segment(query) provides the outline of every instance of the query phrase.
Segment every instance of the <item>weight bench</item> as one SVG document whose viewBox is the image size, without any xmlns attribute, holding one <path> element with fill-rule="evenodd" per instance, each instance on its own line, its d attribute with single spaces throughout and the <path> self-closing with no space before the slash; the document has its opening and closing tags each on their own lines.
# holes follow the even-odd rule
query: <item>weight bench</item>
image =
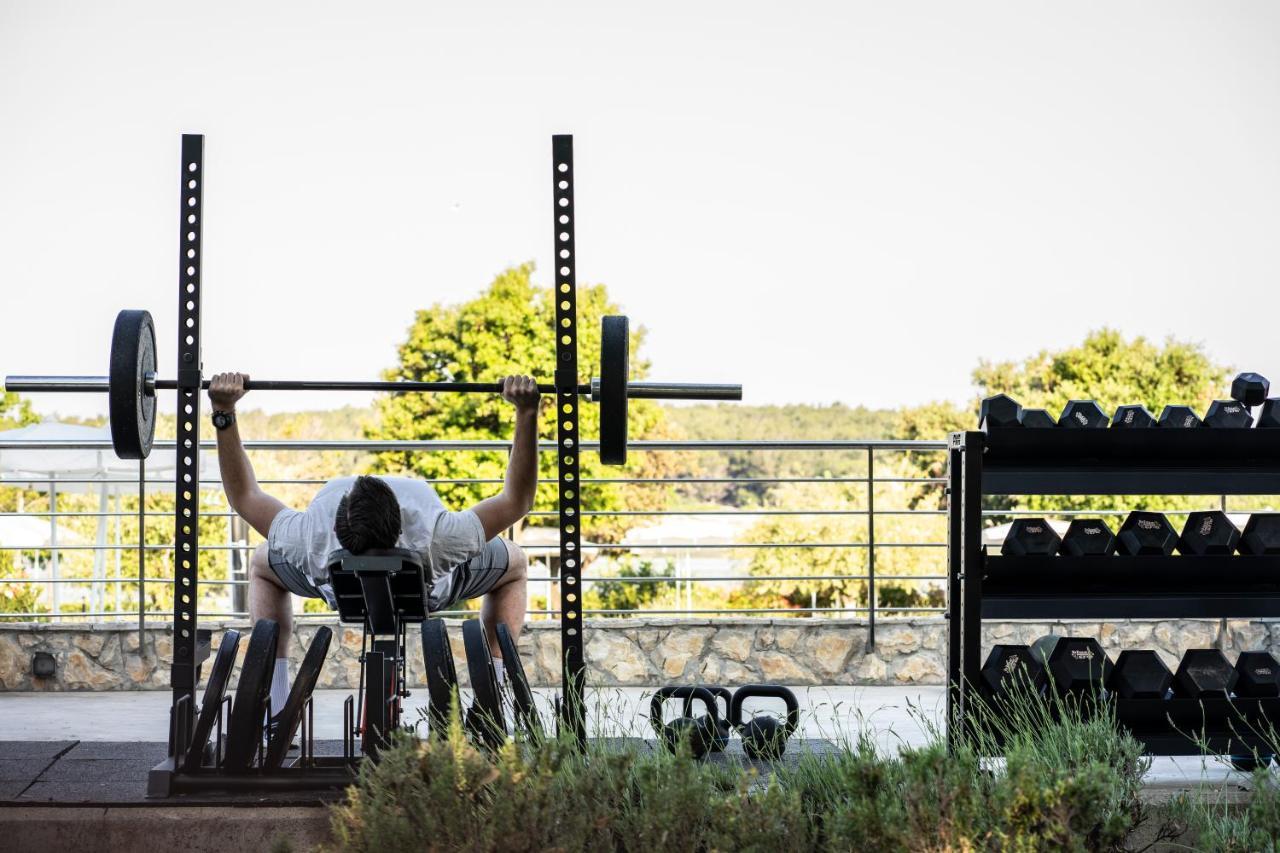
<svg viewBox="0 0 1280 853">
<path fill-rule="evenodd" d="M 353 780 L 357 761 L 355 738 L 360 735 L 363 754 L 374 761 L 392 730 L 400 725 L 403 697 L 407 697 L 405 648 L 407 625 L 425 621 L 429 604 L 422 564 L 416 552 L 392 548 L 354 555 L 342 549 L 329 555 L 327 564 L 341 622 L 363 625 L 360 685 L 356 697 L 348 697 L 344 708 L 343 756 L 315 756 L 311 697 L 333 635 L 322 627 L 313 638 L 283 709 L 281 727 L 269 741 L 263 739 L 263 721 L 270 707 L 267 701 L 275 655 L 277 625 L 269 620 L 259 620 L 252 632 L 233 703 L 226 694 L 240 638 L 238 631 L 228 631 L 219 649 L 190 738 L 185 729 L 191 713 L 185 703 L 177 709 L 169 756 L 148 775 L 148 797 L 209 791 L 314 790 L 347 787 Z M 297 762 L 286 762 L 290 742 L 299 724 L 302 728 L 301 756 Z M 208 761 L 206 745 L 214 734 L 217 742 Z M 225 745 L 222 734 L 224 718 L 230 718 Z M 207 657 L 209 639 L 198 636 Z"/>
<path fill-rule="evenodd" d="M 373 758 L 386 742 L 390 731 L 400 726 L 402 707 L 401 699 L 410 695 L 406 689 L 406 634 L 408 625 L 424 622 L 428 617 L 428 592 L 422 564 L 417 553 L 404 549 L 383 549 L 355 555 L 345 550 L 334 551 L 327 559 L 329 579 L 335 596 L 340 622 L 363 625 L 359 703 L 356 714 L 364 754 Z"/>
</svg>

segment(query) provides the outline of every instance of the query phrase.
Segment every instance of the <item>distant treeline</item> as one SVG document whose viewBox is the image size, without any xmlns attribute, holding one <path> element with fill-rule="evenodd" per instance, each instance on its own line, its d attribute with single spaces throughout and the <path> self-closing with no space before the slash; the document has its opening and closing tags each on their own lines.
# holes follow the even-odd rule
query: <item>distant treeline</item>
<svg viewBox="0 0 1280 853">
<path fill-rule="evenodd" d="M 815 406 L 811 405 L 751 406 L 723 404 L 670 407 L 666 409 L 669 430 L 680 438 L 710 440 L 792 440 L 879 439 L 891 436 L 899 419 L 898 412 L 840 405 Z M 765 480 L 793 477 L 865 475 L 867 454 L 861 451 L 720 450 L 696 453 L 698 477 Z M 739 505 L 750 505 L 766 501 L 776 484 L 765 482 L 750 482 L 701 487 L 689 497 Z"/>
</svg>

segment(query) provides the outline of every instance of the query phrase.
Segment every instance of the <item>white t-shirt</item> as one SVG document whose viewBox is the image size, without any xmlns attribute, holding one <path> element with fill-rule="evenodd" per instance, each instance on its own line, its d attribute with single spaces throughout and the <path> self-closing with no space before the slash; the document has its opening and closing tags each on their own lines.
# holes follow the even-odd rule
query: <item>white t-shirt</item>
<svg viewBox="0 0 1280 853">
<path fill-rule="evenodd" d="M 393 491 L 401 508 L 401 533 L 395 547 L 417 551 L 430 574 L 430 583 L 480 553 L 485 545 L 484 529 L 478 517 L 472 510 L 448 512 L 432 486 L 424 481 L 408 478 L 386 476 L 381 478 Z M 326 560 L 329 554 L 341 547 L 334 532 L 334 525 L 340 500 L 348 493 L 357 478 L 353 476 L 334 479 L 321 488 L 305 511 L 287 509 L 276 515 L 269 530 L 268 545 L 273 563 L 280 560 L 311 577 L 318 586 L 328 581 Z"/>
</svg>

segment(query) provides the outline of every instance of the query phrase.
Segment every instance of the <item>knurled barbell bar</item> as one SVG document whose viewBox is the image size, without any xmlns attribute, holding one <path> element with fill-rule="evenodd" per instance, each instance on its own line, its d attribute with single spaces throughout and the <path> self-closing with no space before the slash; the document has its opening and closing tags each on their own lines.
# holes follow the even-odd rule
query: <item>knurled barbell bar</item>
<svg viewBox="0 0 1280 853">
<path fill-rule="evenodd" d="M 112 444 L 119 458 L 144 459 L 152 448 L 156 417 L 155 392 L 178 389 L 178 380 L 157 378 L 155 332 L 151 315 L 146 310 L 122 310 L 117 316 L 112 337 L 109 376 L 5 376 L 4 390 L 20 393 L 108 393 Z M 600 459 L 607 464 L 620 465 L 626 462 L 628 400 L 632 398 L 726 401 L 741 400 L 743 386 L 736 384 L 629 382 L 629 322 L 624 315 L 602 317 L 600 377 L 576 386 L 573 392 L 600 404 Z M 456 382 L 292 380 L 250 380 L 246 384 L 247 390 L 282 391 L 378 391 L 394 393 L 499 393 L 500 383 Z M 538 384 L 540 393 L 558 394 L 554 384 Z M 207 390 L 210 380 L 200 379 L 200 387 Z"/>
</svg>

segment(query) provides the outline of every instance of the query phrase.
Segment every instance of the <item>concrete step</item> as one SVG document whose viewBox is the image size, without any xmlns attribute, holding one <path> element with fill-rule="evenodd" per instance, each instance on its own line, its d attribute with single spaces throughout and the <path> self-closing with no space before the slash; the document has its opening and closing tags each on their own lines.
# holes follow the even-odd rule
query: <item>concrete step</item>
<svg viewBox="0 0 1280 853">
<path fill-rule="evenodd" d="M 330 840 L 328 810 L 322 807 L 222 806 L 182 806 L 102 807 L 8 805 L 0 807 L 0 848 L 15 851 L 75 851 L 79 853 L 160 850 L 180 850 L 196 853 L 269 851 L 282 839 L 291 851 L 304 852 Z"/>
</svg>

